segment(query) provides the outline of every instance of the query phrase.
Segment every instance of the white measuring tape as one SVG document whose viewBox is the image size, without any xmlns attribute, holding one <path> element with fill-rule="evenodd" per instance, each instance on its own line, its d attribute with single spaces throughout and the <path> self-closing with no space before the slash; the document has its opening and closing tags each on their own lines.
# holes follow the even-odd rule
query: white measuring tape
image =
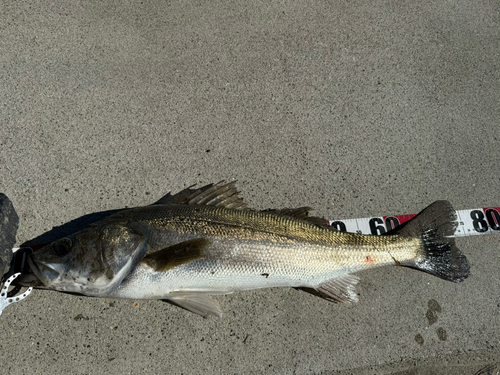
<svg viewBox="0 0 500 375">
<path fill-rule="evenodd" d="M 500 233 L 500 207 L 491 207 L 489 208 L 482 208 L 456 211 L 458 221 L 458 225 L 453 237 L 460 237 L 483 234 Z M 381 235 L 416 216 L 416 214 L 410 214 L 408 215 L 400 215 L 376 217 L 354 219 L 338 220 L 329 220 L 329 224 L 339 230 L 354 233 L 372 235 Z"/>
</svg>

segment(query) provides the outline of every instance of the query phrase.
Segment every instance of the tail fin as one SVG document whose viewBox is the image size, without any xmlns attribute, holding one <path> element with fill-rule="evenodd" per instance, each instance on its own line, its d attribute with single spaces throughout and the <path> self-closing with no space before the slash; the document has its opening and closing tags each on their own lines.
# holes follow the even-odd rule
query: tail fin
<svg viewBox="0 0 500 375">
<path fill-rule="evenodd" d="M 415 217 L 401 226 L 396 228 L 387 234 L 396 234 L 406 237 L 421 238 L 421 249 L 420 253 L 417 257 L 410 261 L 401 262 L 401 266 L 415 268 L 453 282 L 460 282 L 467 278 L 469 274 L 469 264 L 467 259 L 456 246 L 453 238 L 445 237 L 453 235 L 458 224 L 456 214 L 451 204 L 447 201 L 436 201 L 423 210 Z"/>
</svg>

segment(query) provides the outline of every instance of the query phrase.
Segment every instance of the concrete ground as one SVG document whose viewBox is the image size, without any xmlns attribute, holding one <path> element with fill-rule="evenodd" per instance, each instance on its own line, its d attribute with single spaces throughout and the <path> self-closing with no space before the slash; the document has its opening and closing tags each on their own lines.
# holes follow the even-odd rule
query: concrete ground
<svg viewBox="0 0 500 375">
<path fill-rule="evenodd" d="M 313 206 L 316 214 L 332 219 L 417 212 L 437 199 L 449 199 L 457 210 L 500 205 L 499 152 L 499 5 L 497 1 L 333 1 L 327 2 L 209 1 L 2 1 L 0 17 L 0 191 L 12 200 L 21 220 L 17 238 L 19 245 L 85 214 L 152 203 L 168 191 L 177 191 L 192 184 L 237 179 L 242 196 L 254 208 Z M 0 372 L 12 374 L 125 374 L 140 373 L 195 374 L 473 374 L 499 359 L 499 236 L 494 234 L 457 240 L 471 262 L 471 276 L 459 285 L 413 270 L 394 267 L 360 273 L 360 303 L 353 305 L 334 304 L 294 289 L 268 289 L 217 297 L 226 313 L 222 319 L 205 319 L 160 301 L 137 301 L 86 298 L 36 290 L 24 301 L 6 308 L 0 319 Z"/>
</svg>

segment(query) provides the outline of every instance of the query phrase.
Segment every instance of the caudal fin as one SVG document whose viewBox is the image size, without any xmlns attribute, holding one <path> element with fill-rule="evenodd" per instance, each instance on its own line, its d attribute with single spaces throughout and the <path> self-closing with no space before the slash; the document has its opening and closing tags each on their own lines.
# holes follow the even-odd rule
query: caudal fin
<svg viewBox="0 0 500 375">
<path fill-rule="evenodd" d="M 451 204 L 447 201 L 436 201 L 423 210 L 415 217 L 401 226 L 396 228 L 387 234 L 397 234 L 406 237 L 421 238 L 421 248 L 419 254 L 416 258 L 408 261 L 401 262 L 401 265 L 421 270 L 439 277 L 443 279 L 455 282 L 460 282 L 468 277 L 470 267 L 467 259 L 456 246 L 453 238 L 445 237 L 453 235 L 458 224 L 456 214 Z"/>
</svg>

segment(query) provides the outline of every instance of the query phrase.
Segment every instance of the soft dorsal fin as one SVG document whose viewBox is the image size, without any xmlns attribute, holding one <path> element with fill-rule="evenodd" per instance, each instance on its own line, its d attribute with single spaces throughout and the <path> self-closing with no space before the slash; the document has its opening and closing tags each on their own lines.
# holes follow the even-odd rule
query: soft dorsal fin
<svg viewBox="0 0 500 375">
<path fill-rule="evenodd" d="M 329 225 L 327 220 L 323 218 L 313 216 L 309 216 L 309 212 L 313 209 L 311 207 L 307 207 L 292 208 L 278 209 L 274 209 L 264 210 L 264 212 L 271 212 L 276 214 L 295 218 L 307 221 L 312 223 L 319 227 L 334 231 L 337 231 L 337 229 Z"/>
<path fill-rule="evenodd" d="M 303 287 L 297 288 L 327 300 L 344 303 L 357 302 L 358 298 L 355 289 L 355 287 L 359 281 L 359 277 L 352 275 L 348 275 L 330 280 L 314 288 Z"/>
<path fill-rule="evenodd" d="M 313 208 L 305 206 L 307 207 L 292 208 L 276 209 L 272 209 L 264 210 L 264 212 L 271 212 L 280 215 L 292 217 L 306 220 L 311 217 L 309 217 L 309 211 L 313 210 L 311 209 Z"/>
<path fill-rule="evenodd" d="M 153 204 L 182 204 L 205 205 L 236 209 L 248 209 L 242 198 L 239 196 L 235 186 L 236 181 L 225 183 L 222 181 L 218 183 L 207 185 L 198 189 L 193 189 L 194 185 L 189 187 L 174 195 L 169 193 Z"/>
<path fill-rule="evenodd" d="M 202 238 L 198 238 L 196 239 L 190 240 L 173 245 L 159 251 L 149 254 L 141 261 L 158 272 L 164 272 L 203 257 L 203 251 L 211 242 L 210 240 Z"/>
</svg>

